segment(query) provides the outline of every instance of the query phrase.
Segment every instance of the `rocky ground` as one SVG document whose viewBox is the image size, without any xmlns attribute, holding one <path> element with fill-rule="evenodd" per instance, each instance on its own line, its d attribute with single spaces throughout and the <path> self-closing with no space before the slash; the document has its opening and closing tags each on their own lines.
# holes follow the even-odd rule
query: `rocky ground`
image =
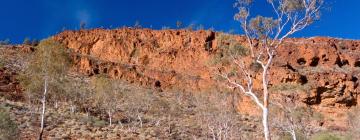
<svg viewBox="0 0 360 140">
<path fill-rule="evenodd" d="M 73 113 L 69 108 L 63 107 L 55 109 L 54 107 L 49 106 L 46 115 L 46 122 L 44 136 L 45 139 L 129 139 L 210 139 L 212 136 L 208 127 L 216 124 L 207 124 L 211 121 L 211 123 L 221 123 L 220 116 L 221 111 L 218 107 L 215 111 L 210 107 L 201 109 L 208 109 L 215 112 L 199 112 L 200 107 L 180 108 L 188 106 L 184 104 L 182 105 L 176 104 L 178 109 L 173 111 L 167 110 L 169 111 L 146 113 L 141 113 L 140 116 L 141 120 L 136 117 L 132 116 L 124 111 L 119 110 L 118 115 L 122 116 L 135 117 L 133 118 L 114 117 L 114 124 L 109 127 L 108 119 L 101 115 L 99 116 L 88 115 L 85 113 L 77 111 Z M 20 134 L 20 139 L 36 139 L 40 125 L 39 114 L 40 110 L 34 109 L 34 106 L 24 103 L 11 101 L 1 98 L 1 105 L 10 108 L 12 119 L 17 123 Z M 259 119 L 249 116 L 231 113 L 229 118 L 234 117 L 231 121 L 231 127 L 229 127 L 230 139 L 237 139 L 241 138 L 246 139 L 250 138 L 255 139 L 260 136 L 257 130 L 259 121 Z M 206 120 L 214 116 L 212 115 L 219 115 L 219 117 L 213 117 L 214 120 Z M 171 101 L 166 97 L 160 97 L 164 100 Z M 208 116 L 202 116 L 202 113 L 206 114 L 209 113 Z M 211 106 L 210 102 L 205 106 Z"/>
</svg>

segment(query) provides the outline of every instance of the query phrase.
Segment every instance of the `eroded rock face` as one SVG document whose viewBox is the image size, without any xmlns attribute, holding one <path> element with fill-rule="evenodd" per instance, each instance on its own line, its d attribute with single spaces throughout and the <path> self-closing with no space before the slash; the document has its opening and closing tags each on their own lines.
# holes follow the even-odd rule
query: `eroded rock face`
<svg viewBox="0 0 360 140">
<path fill-rule="evenodd" d="M 217 45 L 219 33 L 208 31 L 170 30 L 163 30 L 159 31 L 146 29 L 134 29 L 124 28 L 115 30 L 105 30 L 101 29 L 74 31 L 66 31 L 55 36 L 54 39 L 63 43 L 68 47 L 73 49 L 78 56 L 75 58 L 76 62 L 76 69 L 81 72 L 90 76 L 104 73 L 109 75 L 114 78 L 122 79 L 145 86 L 166 90 L 176 89 L 177 90 L 194 92 L 223 91 L 223 87 L 215 81 L 214 75 L 207 64 L 211 58 L 213 58 L 219 47 Z M 302 38 L 298 39 L 287 39 L 282 47 L 280 47 L 270 72 L 270 81 L 271 87 L 287 83 L 291 83 L 307 87 L 298 92 L 295 98 L 299 104 L 309 105 L 322 113 L 338 120 L 345 121 L 345 114 L 348 108 L 358 105 L 360 89 L 359 87 L 360 69 L 360 41 L 342 40 L 328 38 L 317 37 L 306 39 Z M 241 36 L 231 36 L 241 44 L 246 44 L 245 38 Z M 251 101 L 242 103 L 246 106 L 251 106 Z M 345 122 L 339 124 L 345 127 Z M 243 110 L 253 110 L 248 108 Z M 332 125 L 331 121 L 328 125 Z"/>
<path fill-rule="evenodd" d="M 57 40 L 63 43 L 68 47 L 74 49 L 79 56 L 76 59 L 78 70 L 91 76 L 96 74 L 105 73 L 115 78 L 119 78 L 149 86 L 153 86 L 163 89 L 177 88 L 185 90 L 198 91 L 213 87 L 217 85 L 214 80 L 207 63 L 213 56 L 217 50 L 217 37 L 219 33 L 208 31 L 168 30 L 159 31 L 144 29 L 129 29 L 107 30 L 96 29 L 85 31 L 66 31 L 54 37 Z M 310 82 L 317 86 L 312 88 L 314 95 L 311 94 L 303 100 L 309 104 L 320 104 L 322 99 L 333 98 L 340 104 L 344 103 L 349 106 L 356 104 L 356 94 L 359 92 L 358 83 L 360 64 L 360 41 L 348 41 L 317 37 L 308 39 L 288 39 L 280 49 L 274 62 L 274 66 L 271 71 L 271 85 L 283 83 L 295 82 L 301 84 L 306 84 Z M 238 42 L 245 43 L 245 39 L 240 36 L 233 36 Z M 332 93 L 335 95 L 322 96 L 321 93 Z M 353 100 L 352 104 L 343 100 Z M 319 98 L 314 101 L 311 98 Z M 319 94 L 322 98 L 317 97 Z"/>
<path fill-rule="evenodd" d="M 138 83 L 142 85 L 151 86 L 163 89 L 178 88 L 189 90 L 199 90 L 208 88 L 215 83 L 210 81 L 211 77 L 208 69 L 205 65 L 211 56 L 211 51 L 215 43 L 212 43 L 215 37 L 215 33 L 208 31 L 198 31 L 194 32 L 185 30 L 174 31 L 174 30 L 161 31 L 124 29 L 110 31 L 97 29 L 97 30 L 74 32 L 70 31 L 62 33 L 56 36 L 55 39 L 63 43 L 70 48 L 74 49 L 80 56 L 76 59 L 79 71 L 92 75 L 102 73 L 106 73 L 115 78 L 119 78 Z M 206 43 L 209 48 L 205 48 Z"/>
<path fill-rule="evenodd" d="M 13 100 L 21 100 L 23 99 L 23 95 L 21 93 L 21 89 L 19 85 L 19 83 L 15 78 L 16 73 L 9 71 L 5 68 L 0 68 L 0 95 L 2 94 L 7 98 Z"/>
</svg>

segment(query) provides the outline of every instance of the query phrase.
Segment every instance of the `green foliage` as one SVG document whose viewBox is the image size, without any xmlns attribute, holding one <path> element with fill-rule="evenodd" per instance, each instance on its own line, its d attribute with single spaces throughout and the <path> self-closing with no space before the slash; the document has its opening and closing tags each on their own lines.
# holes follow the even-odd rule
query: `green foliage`
<svg viewBox="0 0 360 140">
<path fill-rule="evenodd" d="M 3 140 L 9 140 L 18 139 L 18 129 L 16 123 L 14 123 L 11 119 L 8 109 L 4 107 L 0 106 L 0 139 Z"/>
<path fill-rule="evenodd" d="M 217 37 L 219 49 L 212 59 L 211 58 L 209 64 L 211 65 L 215 65 L 221 63 L 227 64 L 230 63 L 233 58 L 248 56 L 250 52 L 249 49 L 243 46 L 238 42 L 236 41 L 232 35 L 222 33 Z"/>
<path fill-rule="evenodd" d="M 350 109 L 347 114 L 348 120 L 349 125 L 351 129 L 350 130 L 351 136 L 360 139 L 360 109 L 359 107 L 355 107 L 355 108 Z"/>
<path fill-rule="evenodd" d="M 284 132 L 283 135 L 280 136 L 280 139 L 283 140 L 293 140 L 293 139 L 290 133 L 286 132 Z M 299 132 L 295 132 L 296 134 L 296 139 L 299 140 L 306 140 L 306 138 L 303 133 Z"/>
<path fill-rule="evenodd" d="M 176 26 L 178 29 L 182 27 L 183 23 L 181 21 L 177 21 L 176 24 Z"/>
<path fill-rule="evenodd" d="M 24 45 L 36 46 L 39 45 L 39 41 L 36 39 L 31 40 L 30 38 L 26 37 L 23 42 Z"/>
<path fill-rule="evenodd" d="M 195 26 L 195 24 L 191 23 L 193 24 L 189 24 L 187 28 L 189 30 L 193 30 Z"/>
<path fill-rule="evenodd" d="M 0 68 L 1 68 L 5 67 L 6 63 L 5 65 L 5 61 L 2 60 L 4 59 L 0 59 Z"/>
<path fill-rule="evenodd" d="M 120 98 L 119 84 L 117 83 L 118 81 L 111 79 L 105 75 L 100 75 L 98 76 L 93 78 L 91 82 L 92 85 L 95 92 L 94 98 L 95 98 L 97 106 L 101 109 L 107 112 L 113 112 L 116 110 L 117 102 L 121 97 Z"/>
<path fill-rule="evenodd" d="M 85 21 L 81 21 L 79 27 L 80 25 L 80 29 L 82 29 L 82 30 L 86 28 L 86 22 Z"/>
<path fill-rule="evenodd" d="M 313 119 L 317 121 L 323 121 L 324 120 L 324 116 L 322 114 L 318 112 L 314 112 L 311 117 Z"/>
<path fill-rule="evenodd" d="M 4 39 L 6 40 L 1 40 L 0 43 L 0 45 L 9 45 L 10 43 L 10 39 Z"/>
<path fill-rule="evenodd" d="M 141 28 L 142 28 L 142 27 L 139 21 L 137 20 L 134 24 L 134 28 L 138 29 Z"/>
<path fill-rule="evenodd" d="M 283 3 L 283 4 L 281 8 L 282 11 L 287 12 L 293 12 L 301 10 L 305 8 L 305 4 L 304 6 L 303 0 L 284 0 Z"/>
<path fill-rule="evenodd" d="M 323 132 L 321 133 L 316 134 L 310 139 L 313 140 L 341 140 L 341 137 L 335 134 L 334 134 L 327 132 Z"/>
<path fill-rule="evenodd" d="M 252 18 L 250 21 L 249 28 L 256 33 L 257 33 L 257 36 L 261 38 L 266 36 L 267 32 L 272 31 L 278 25 L 278 21 L 274 20 L 272 17 L 268 17 L 259 16 Z"/>
<path fill-rule="evenodd" d="M 262 69 L 261 63 L 260 65 L 258 62 L 254 61 L 250 64 L 250 69 L 255 72 L 257 72 Z"/>
<path fill-rule="evenodd" d="M 93 116 L 87 116 L 89 117 L 84 117 L 79 120 L 82 122 L 88 124 L 91 126 L 100 127 L 105 127 L 106 125 L 106 121 L 105 121 Z"/>
<path fill-rule="evenodd" d="M 34 95 L 35 97 L 41 95 L 44 87 L 44 81 L 47 80 L 48 82 L 48 92 L 54 96 L 57 95 L 51 93 L 56 93 L 60 94 L 65 92 L 65 88 L 64 84 L 68 82 L 65 76 L 66 73 L 71 64 L 72 60 L 69 54 L 69 50 L 68 50 L 63 46 L 57 42 L 50 39 L 42 41 L 31 56 L 28 63 L 29 64 L 24 71 L 19 77 L 22 85 L 25 89 L 27 93 Z"/>
<path fill-rule="evenodd" d="M 32 44 L 30 38 L 26 37 L 23 42 L 24 45 L 31 45 Z"/>
</svg>

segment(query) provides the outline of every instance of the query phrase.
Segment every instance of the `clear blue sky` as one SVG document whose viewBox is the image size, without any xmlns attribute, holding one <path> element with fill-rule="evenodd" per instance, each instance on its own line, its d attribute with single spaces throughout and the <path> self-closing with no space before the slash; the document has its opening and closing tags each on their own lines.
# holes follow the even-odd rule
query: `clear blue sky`
<svg viewBox="0 0 360 140">
<path fill-rule="evenodd" d="M 228 31 L 233 28 L 237 33 L 241 33 L 239 29 L 239 24 L 233 20 L 233 14 L 238 11 L 231 6 L 235 0 L 1 0 L 0 11 L 0 41 L 8 38 L 13 42 L 18 43 L 23 41 L 25 37 L 41 39 L 60 32 L 63 28 L 70 29 L 78 29 L 80 21 L 85 21 L 87 24 L 87 28 L 103 27 L 108 28 L 112 27 L 131 26 L 138 20 L 143 27 L 151 27 L 155 29 L 160 29 L 164 26 L 175 28 L 177 20 L 182 21 L 184 25 L 195 24 L 201 24 L 208 28 L 213 27 L 217 30 L 222 31 Z M 300 33 L 293 36 L 297 37 L 326 36 L 354 39 L 360 39 L 360 0 L 325 0 L 331 8 L 331 10 L 324 11 L 321 21 L 319 21 Z M 258 2 L 253 7 L 254 13 L 268 14 L 269 7 L 264 4 L 265 0 L 254 0 Z"/>
</svg>

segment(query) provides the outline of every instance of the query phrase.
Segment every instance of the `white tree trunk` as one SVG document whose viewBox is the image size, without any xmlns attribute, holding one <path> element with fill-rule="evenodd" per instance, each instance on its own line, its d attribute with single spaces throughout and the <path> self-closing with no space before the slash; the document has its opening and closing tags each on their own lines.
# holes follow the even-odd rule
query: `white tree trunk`
<svg viewBox="0 0 360 140">
<path fill-rule="evenodd" d="M 41 118 L 41 122 L 40 131 L 39 140 L 43 139 L 42 138 L 42 136 L 44 128 L 45 110 L 46 112 L 46 100 L 47 88 L 48 84 L 47 83 L 47 79 L 45 79 L 44 86 L 44 91 L 42 101 L 42 107 Z"/>
<path fill-rule="evenodd" d="M 294 129 L 293 130 L 292 128 L 291 133 L 293 140 L 297 140 L 296 135 L 296 133 Z"/>
<path fill-rule="evenodd" d="M 268 108 L 264 108 L 263 111 L 263 116 L 262 120 L 264 132 L 264 136 L 265 140 L 269 140 L 271 139 L 270 136 L 270 132 L 268 124 Z"/>
<path fill-rule="evenodd" d="M 263 113 L 263 117 L 262 121 L 264 129 L 264 134 L 265 140 L 271 140 L 270 132 L 268 123 L 269 105 L 269 100 L 268 83 L 268 74 L 269 66 L 271 65 L 273 57 L 273 52 L 268 52 L 269 59 L 268 60 L 266 64 L 263 68 L 262 78 L 263 90 L 263 109 L 262 107 Z"/>
<path fill-rule="evenodd" d="M 113 125 L 112 124 L 112 115 L 110 109 L 108 112 L 109 122 L 109 126 Z"/>
</svg>

